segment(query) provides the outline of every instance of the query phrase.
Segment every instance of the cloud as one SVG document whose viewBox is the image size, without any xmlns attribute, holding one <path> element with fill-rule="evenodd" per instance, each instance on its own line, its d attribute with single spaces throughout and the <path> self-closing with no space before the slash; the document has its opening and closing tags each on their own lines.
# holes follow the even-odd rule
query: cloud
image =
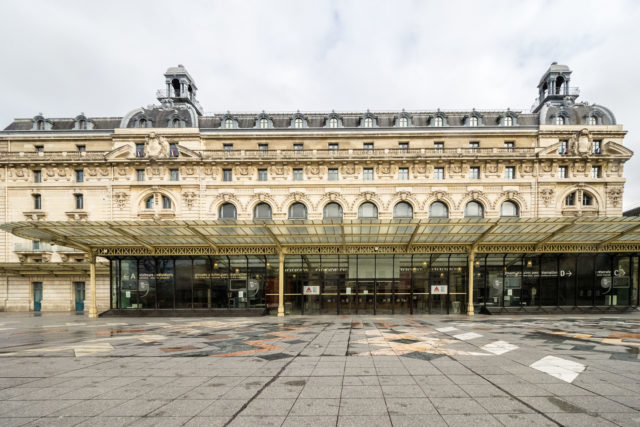
<svg viewBox="0 0 640 427">
<path fill-rule="evenodd" d="M 640 121 L 635 104 L 640 94 L 636 79 L 640 72 L 640 57 L 632 53 L 640 41 L 640 3 L 632 1 L 601 2 L 597 1 L 550 1 L 546 2 L 398 1 L 198 1 L 178 3 L 171 1 L 51 2 L 43 1 L 3 1 L 0 10 L 5 20 L 0 28 L 1 81 L 0 118 L 4 126 L 16 117 L 31 117 L 41 111 L 48 116 L 74 116 L 82 111 L 91 116 L 122 116 L 131 109 L 154 102 L 155 90 L 163 85 L 162 73 L 169 66 L 183 63 L 197 81 L 200 101 L 207 111 L 246 111 L 345 110 L 501 108 L 528 109 L 534 100 L 539 79 L 552 60 L 567 64 L 574 70 L 572 83 L 581 87 L 582 99 L 608 106 L 629 132 L 625 144 L 638 152 L 635 138 Z M 640 154 L 626 165 L 625 206 L 640 202 Z"/>
</svg>

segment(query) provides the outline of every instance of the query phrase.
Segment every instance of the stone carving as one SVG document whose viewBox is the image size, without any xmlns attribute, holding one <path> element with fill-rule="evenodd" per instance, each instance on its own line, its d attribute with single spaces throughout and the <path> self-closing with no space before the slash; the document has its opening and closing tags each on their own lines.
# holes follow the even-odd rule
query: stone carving
<svg viewBox="0 0 640 427">
<path fill-rule="evenodd" d="M 161 136 L 158 136 L 155 132 L 151 132 L 147 138 L 146 144 L 147 146 L 147 156 L 150 158 L 165 158 L 169 156 L 169 144 L 165 138 Z"/>
<path fill-rule="evenodd" d="M 342 166 L 342 171 L 341 171 L 343 175 L 353 175 L 356 173 L 356 169 L 354 165 L 352 164 L 347 164 Z"/>
<path fill-rule="evenodd" d="M 192 166 L 184 166 L 182 169 L 181 174 L 187 176 L 193 176 L 195 173 L 195 168 Z"/>
<path fill-rule="evenodd" d="M 163 180 L 163 174 L 164 168 L 157 165 L 152 165 L 147 168 L 147 172 L 150 177 L 158 177 Z"/>
<path fill-rule="evenodd" d="M 549 187 L 544 187 L 539 190 L 539 193 L 542 199 L 543 203 L 545 207 L 549 207 L 554 196 L 555 192 L 553 188 Z"/>
<path fill-rule="evenodd" d="M 114 201 L 117 208 L 121 210 L 125 208 L 126 205 L 129 198 L 128 194 L 124 192 L 115 192 L 113 196 Z"/>
<path fill-rule="evenodd" d="M 197 195 L 196 193 L 192 191 L 187 191 L 189 192 L 184 192 L 182 195 L 183 200 L 188 210 L 192 210 L 195 204 L 196 198 L 197 200 Z"/>
<path fill-rule="evenodd" d="M 522 174 L 525 175 L 531 175 L 533 172 L 533 164 L 531 163 L 524 163 L 522 166 Z"/>
<path fill-rule="evenodd" d="M 606 193 L 609 201 L 613 207 L 618 207 L 620 203 L 622 200 L 623 191 L 622 187 L 611 187 L 607 189 Z"/>
<path fill-rule="evenodd" d="M 313 166 L 308 166 L 306 169 L 306 174 L 311 175 L 319 175 L 321 170 L 319 166 L 317 165 L 311 165 Z"/>
<path fill-rule="evenodd" d="M 378 165 L 376 169 L 376 174 L 381 175 L 388 175 L 392 174 L 392 170 L 393 170 L 392 166 L 388 164 L 380 164 L 382 165 Z"/>
<path fill-rule="evenodd" d="M 288 172 L 288 168 L 283 165 L 275 165 L 270 168 L 270 173 L 271 175 L 282 176 L 286 175 Z"/>
<path fill-rule="evenodd" d="M 548 161 L 543 161 L 541 164 L 541 168 L 543 172 L 548 173 L 552 171 L 553 167 L 553 166 L 552 162 L 547 160 Z"/>
<path fill-rule="evenodd" d="M 129 175 L 129 170 L 127 167 L 123 166 L 120 166 L 116 168 L 116 172 L 118 176 L 125 177 Z"/>
</svg>

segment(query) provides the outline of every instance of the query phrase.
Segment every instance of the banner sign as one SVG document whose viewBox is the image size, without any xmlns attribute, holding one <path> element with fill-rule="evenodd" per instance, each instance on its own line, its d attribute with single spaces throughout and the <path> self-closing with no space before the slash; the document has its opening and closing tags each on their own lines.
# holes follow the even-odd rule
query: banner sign
<svg viewBox="0 0 640 427">
<path fill-rule="evenodd" d="M 446 295 L 448 292 L 448 285 L 431 285 L 431 294 L 438 295 Z"/>
</svg>

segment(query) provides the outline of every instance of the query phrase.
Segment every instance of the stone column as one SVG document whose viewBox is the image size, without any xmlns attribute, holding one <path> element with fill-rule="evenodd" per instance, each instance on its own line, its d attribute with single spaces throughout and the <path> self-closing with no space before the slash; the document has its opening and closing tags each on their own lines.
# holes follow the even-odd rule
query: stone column
<svg viewBox="0 0 640 427">
<path fill-rule="evenodd" d="M 285 315 L 284 304 L 284 265 L 285 255 L 282 249 L 279 253 L 279 271 L 278 294 L 278 317 L 282 317 Z"/>
<path fill-rule="evenodd" d="M 96 258 L 95 254 L 91 253 L 90 256 L 90 297 L 89 314 L 89 318 L 97 318 L 98 316 L 97 304 L 96 285 Z"/>
<path fill-rule="evenodd" d="M 474 316 L 473 294 L 474 266 L 475 256 L 475 252 L 471 251 L 468 255 L 468 297 L 467 316 Z"/>
</svg>

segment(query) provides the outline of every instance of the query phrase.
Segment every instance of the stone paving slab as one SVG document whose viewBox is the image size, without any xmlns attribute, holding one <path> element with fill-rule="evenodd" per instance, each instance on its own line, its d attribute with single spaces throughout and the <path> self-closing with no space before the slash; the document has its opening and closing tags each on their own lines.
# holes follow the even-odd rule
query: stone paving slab
<svg viewBox="0 0 640 427">
<path fill-rule="evenodd" d="M 481 426 L 640 425 L 640 312 L 617 315 L 479 316 L 472 318 L 449 316 L 343 316 L 239 318 L 145 318 L 91 319 L 63 314 L 44 314 L 35 318 L 26 314 L 0 313 L 0 426 L 40 425 L 55 426 L 270 426 L 451 426 L 476 424 Z M 557 371 L 568 367 L 570 374 Z"/>
</svg>

